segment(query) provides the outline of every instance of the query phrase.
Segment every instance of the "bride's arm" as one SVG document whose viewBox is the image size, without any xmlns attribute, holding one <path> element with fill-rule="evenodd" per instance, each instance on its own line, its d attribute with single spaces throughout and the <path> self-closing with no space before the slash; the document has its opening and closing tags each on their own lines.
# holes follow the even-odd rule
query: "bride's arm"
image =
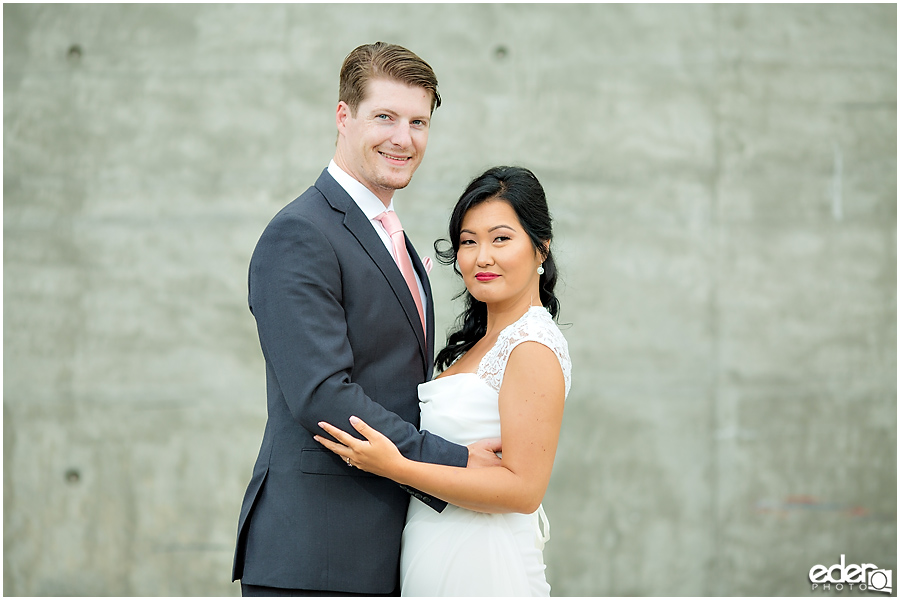
<svg viewBox="0 0 900 600">
<path fill-rule="evenodd" d="M 499 396 L 503 454 L 500 466 L 476 469 L 468 469 L 418 462 L 404 458 L 388 439 L 358 419 L 350 422 L 367 440 L 360 440 L 326 423 L 319 424 L 340 443 L 335 443 L 318 436 L 317 440 L 361 469 L 386 477 L 462 507 L 482 512 L 510 512 L 531 513 L 539 506 L 548 485 L 556 452 L 564 405 L 565 385 L 562 370 L 553 351 L 538 342 L 523 342 L 512 351 L 507 364 Z"/>
</svg>

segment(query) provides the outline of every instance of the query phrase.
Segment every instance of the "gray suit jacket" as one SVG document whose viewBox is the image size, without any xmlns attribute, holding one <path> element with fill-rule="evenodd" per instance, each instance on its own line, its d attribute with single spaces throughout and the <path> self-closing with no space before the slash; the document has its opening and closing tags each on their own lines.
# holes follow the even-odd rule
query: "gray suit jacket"
<svg viewBox="0 0 900 600">
<path fill-rule="evenodd" d="M 249 306 L 255 318 L 266 366 L 268 417 L 261 447 L 240 513 L 232 578 L 250 585 L 377 594 L 394 591 L 398 581 L 400 539 L 411 492 L 441 511 L 446 503 L 351 467 L 312 439 L 321 420 L 351 430 L 347 419 L 354 414 L 389 437 L 405 456 L 413 460 L 465 467 L 468 449 L 419 430 L 417 385 L 432 377 L 434 326 L 433 301 L 427 275 L 409 239 L 406 244 L 427 296 L 427 341 L 423 337 L 417 309 L 400 271 L 364 213 L 325 170 L 313 186 L 279 212 L 266 227 L 251 258 L 249 273 Z"/>
</svg>

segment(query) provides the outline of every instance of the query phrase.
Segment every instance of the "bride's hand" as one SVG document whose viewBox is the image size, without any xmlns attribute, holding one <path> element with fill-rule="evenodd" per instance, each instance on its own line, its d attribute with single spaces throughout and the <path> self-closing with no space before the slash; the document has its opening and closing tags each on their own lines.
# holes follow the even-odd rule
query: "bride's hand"
<svg viewBox="0 0 900 600">
<path fill-rule="evenodd" d="M 351 416 L 349 420 L 351 424 L 366 440 L 361 440 L 324 421 L 317 424 L 337 441 L 332 441 L 318 435 L 314 436 L 315 440 L 342 458 L 349 465 L 374 474 L 389 477 L 391 471 L 390 467 L 398 461 L 402 461 L 403 457 L 392 441 L 357 417 Z"/>
</svg>

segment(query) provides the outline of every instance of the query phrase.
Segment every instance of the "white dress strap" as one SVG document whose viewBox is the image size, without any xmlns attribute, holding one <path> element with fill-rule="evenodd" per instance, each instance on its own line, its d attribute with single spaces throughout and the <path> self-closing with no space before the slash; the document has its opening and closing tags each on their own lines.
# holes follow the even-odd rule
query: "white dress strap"
<svg viewBox="0 0 900 600">
<path fill-rule="evenodd" d="M 514 348 L 524 342 L 533 341 L 543 344 L 553 351 L 563 372 L 565 383 L 565 393 L 567 397 L 571 383 L 571 364 L 566 340 L 548 311 L 543 307 L 533 306 L 518 320 L 501 331 L 495 344 L 483 357 L 478 368 L 478 376 L 499 393 L 508 359 Z"/>
</svg>

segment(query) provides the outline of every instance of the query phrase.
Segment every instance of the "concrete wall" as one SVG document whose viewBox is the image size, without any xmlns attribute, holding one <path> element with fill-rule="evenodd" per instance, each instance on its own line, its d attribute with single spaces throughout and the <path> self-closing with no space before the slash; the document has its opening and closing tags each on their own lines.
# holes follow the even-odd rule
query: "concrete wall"
<svg viewBox="0 0 900 600">
<path fill-rule="evenodd" d="M 814 564 L 871 563 L 896 571 L 897 18 L 895 5 L 7 5 L 3 7 L 4 89 L 4 517 L 3 590 L 6 595 L 238 595 L 229 577 L 237 515 L 265 421 L 263 364 L 246 298 L 246 270 L 255 241 L 272 215 L 311 183 L 333 154 L 337 73 L 344 55 L 356 45 L 381 39 L 408 46 L 433 64 L 445 103 L 436 113 L 427 157 L 410 187 L 395 197 L 408 229 L 423 252 L 443 233 L 449 210 L 468 179 L 492 164 L 516 163 L 531 167 L 546 186 L 556 222 L 563 313 L 575 369 L 560 449 L 545 507 L 554 528 L 545 554 L 555 595 L 814 595 L 806 575 Z M 449 300 L 458 288 L 447 269 L 435 269 L 439 331 L 448 328 L 458 307 Z"/>
</svg>

